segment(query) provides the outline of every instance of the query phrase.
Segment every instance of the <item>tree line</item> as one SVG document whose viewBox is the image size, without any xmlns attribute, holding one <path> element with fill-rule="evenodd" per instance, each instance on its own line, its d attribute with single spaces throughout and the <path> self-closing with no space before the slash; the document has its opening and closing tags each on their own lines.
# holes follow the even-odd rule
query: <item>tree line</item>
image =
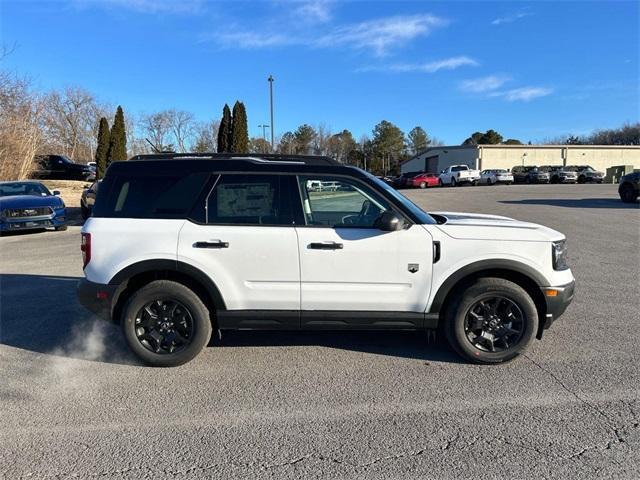
<svg viewBox="0 0 640 480">
<path fill-rule="evenodd" d="M 247 110 L 241 101 L 236 101 L 232 108 L 225 104 L 220 118 L 216 116 L 204 121 L 197 121 L 193 114 L 184 110 L 168 109 L 135 115 L 98 100 L 91 92 L 79 87 L 70 87 L 44 92 L 35 91 L 29 79 L 0 69 L 0 179 L 18 179 L 30 176 L 36 154 L 62 154 L 77 162 L 97 161 L 100 176 L 110 161 L 124 160 L 134 155 L 164 151 L 186 152 L 265 153 L 326 155 L 340 162 L 365 168 L 375 174 L 397 174 L 402 161 L 443 143 L 430 135 L 419 125 L 405 134 L 398 126 L 387 120 L 382 120 L 367 134 L 356 139 L 349 129 L 341 129 L 333 133 L 326 124 L 311 125 L 305 122 L 295 129 L 278 135 L 274 147 L 261 136 L 249 137 Z M 625 125 L 617 129 L 599 130 L 589 135 L 559 137 L 542 143 L 625 145 L 640 145 L 640 123 Z M 518 139 L 506 138 L 491 128 L 485 132 L 473 132 L 463 145 L 502 144 L 522 144 Z"/>
</svg>

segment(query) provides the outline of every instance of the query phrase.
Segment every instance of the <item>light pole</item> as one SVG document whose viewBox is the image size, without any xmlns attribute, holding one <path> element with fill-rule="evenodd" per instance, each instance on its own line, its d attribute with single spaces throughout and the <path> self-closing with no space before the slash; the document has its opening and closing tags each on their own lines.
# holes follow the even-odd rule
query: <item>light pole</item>
<svg viewBox="0 0 640 480">
<path fill-rule="evenodd" d="M 266 128 L 270 128 L 270 125 L 266 124 L 262 124 L 257 126 L 260 128 L 262 128 L 263 136 L 263 140 L 267 141 L 266 140 Z"/>
<path fill-rule="evenodd" d="M 270 118 L 271 122 L 270 126 L 271 130 L 271 147 L 273 152 L 275 150 L 274 139 L 274 130 L 273 125 L 274 125 L 273 102 L 273 83 L 274 79 L 272 75 L 268 77 L 270 96 Z"/>
</svg>

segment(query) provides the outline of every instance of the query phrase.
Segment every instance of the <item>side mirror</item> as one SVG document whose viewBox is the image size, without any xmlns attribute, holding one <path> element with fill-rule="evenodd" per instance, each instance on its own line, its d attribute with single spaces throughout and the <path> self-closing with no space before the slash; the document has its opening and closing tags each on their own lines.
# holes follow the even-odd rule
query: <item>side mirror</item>
<svg viewBox="0 0 640 480">
<path fill-rule="evenodd" d="M 375 227 L 383 231 L 395 231 L 403 229 L 405 226 L 405 221 L 399 215 L 392 211 L 385 211 L 377 218 L 374 224 Z"/>
<path fill-rule="evenodd" d="M 55 190 L 52 193 L 54 194 L 52 195 L 59 196 L 61 192 L 59 190 Z"/>
</svg>

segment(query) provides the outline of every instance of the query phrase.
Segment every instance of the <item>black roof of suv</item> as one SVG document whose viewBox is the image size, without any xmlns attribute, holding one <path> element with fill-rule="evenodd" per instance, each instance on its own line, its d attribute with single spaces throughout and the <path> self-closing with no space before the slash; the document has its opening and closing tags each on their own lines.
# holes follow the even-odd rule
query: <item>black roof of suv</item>
<svg viewBox="0 0 640 480">
<path fill-rule="evenodd" d="M 287 163 L 294 163 L 308 165 L 329 165 L 342 166 L 342 164 L 333 159 L 325 156 L 303 155 L 273 154 L 245 154 L 223 153 L 158 153 L 152 154 L 136 155 L 129 160 L 143 161 L 155 160 L 215 160 L 220 161 L 229 160 L 238 161 L 236 160 L 248 161 L 254 163 L 266 162 Z"/>
</svg>

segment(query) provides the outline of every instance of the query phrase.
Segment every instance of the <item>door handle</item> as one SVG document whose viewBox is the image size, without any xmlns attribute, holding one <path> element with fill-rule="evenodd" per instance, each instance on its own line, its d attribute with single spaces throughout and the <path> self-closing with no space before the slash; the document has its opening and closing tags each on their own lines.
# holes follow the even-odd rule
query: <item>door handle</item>
<svg viewBox="0 0 640 480">
<path fill-rule="evenodd" d="M 309 244 L 309 248 L 311 249 L 326 250 L 334 250 L 343 249 L 343 245 L 342 243 L 330 242 L 317 242 Z"/>
<path fill-rule="evenodd" d="M 437 263 L 440 259 L 441 255 L 441 249 L 440 242 L 438 241 L 434 241 L 433 244 L 433 263 Z"/>
<path fill-rule="evenodd" d="M 201 241 L 194 243 L 193 247 L 196 248 L 219 249 L 223 248 L 227 248 L 229 247 L 229 243 L 228 242 L 224 242 L 217 240 L 219 241 L 214 241 L 210 242 L 206 241 Z"/>
</svg>

